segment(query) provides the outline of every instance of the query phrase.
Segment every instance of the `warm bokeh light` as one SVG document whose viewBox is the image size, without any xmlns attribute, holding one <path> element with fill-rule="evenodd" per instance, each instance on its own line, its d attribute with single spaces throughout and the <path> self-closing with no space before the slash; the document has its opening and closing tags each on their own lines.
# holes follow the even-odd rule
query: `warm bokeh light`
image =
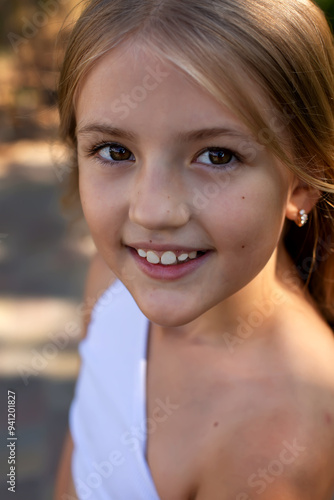
<svg viewBox="0 0 334 500">
<path fill-rule="evenodd" d="M 77 348 L 82 326 L 82 293 L 86 272 L 94 247 L 83 222 L 70 225 L 60 210 L 59 200 L 66 175 L 66 151 L 57 138 L 58 115 L 56 105 L 56 84 L 67 31 L 58 35 L 64 22 L 70 27 L 76 14 L 69 14 L 76 2 L 71 0 L 23 0 L 19 2 L 1 2 L 0 30 L 0 279 L 0 386 L 4 395 L 10 389 L 17 392 L 17 426 L 18 446 L 17 465 L 18 469 L 16 499 L 21 500 L 51 500 L 62 443 L 67 427 L 68 411 L 79 366 Z M 7 450 L 2 446 L 0 458 L 7 462 Z"/>
<path fill-rule="evenodd" d="M 18 479 L 20 487 L 15 496 L 16 500 L 51 500 L 57 465 L 67 424 L 68 410 L 79 365 L 77 349 L 82 321 L 82 296 L 87 266 L 95 250 L 84 223 L 69 224 L 61 213 L 59 200 L 66 175 L 66 151 L 57 138 L 58 115 L 56 105 L 56 87 L 66 36 L 81 8 L 76 0 L 21 0 L 1 2 L 0 23 L 0 312 L 0 385 L 3 394 L 10 388 L 17 390 L 18 406 L 17 421 L 19 442 Z M 319 5 L 326 11 L 329 20 L 334 24 L 334 0 L 318 0 Z M 65 333 L 70 324 L 75 324 L 74 334 Z M 6 449 L 0 449 L 0 459 L 6 458 Z"/>
</svg>

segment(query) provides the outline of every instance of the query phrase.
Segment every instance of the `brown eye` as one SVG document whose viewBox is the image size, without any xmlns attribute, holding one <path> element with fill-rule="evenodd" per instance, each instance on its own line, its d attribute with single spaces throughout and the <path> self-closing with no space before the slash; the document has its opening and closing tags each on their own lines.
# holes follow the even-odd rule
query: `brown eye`
<svg viewBox="0 0 334 500">
<path fill-rule="evenodd" d="M 200 162 L 210 166 L 225 166 L 230 164 L 234 164 L 237 159 L 236 155 L 231 151 L 227 149 L 216 147 L 218 148 L 209 148 L 201 153 L 198 157 L 197 160 Z"/>
<path fill-rule="evenodd" d="M 111 144 L 106 144 L 99 146 L 94 147 L 91 152 L 95 156 L 105 163 L 115 164 L 127 161 L 135 161 L 134 157 L 130 150 L 119 144 L 115 143 L 109 143 Z"/>
<path fill-rule="evenodd" d="M 222 165 L 229 163 L 232 160 L 233 156 L 232 152 L 228 150 L 219 149 L 221 150 L 209 150 L 209 158 L 210 160 L 213 164 Z"/>
<path fill-rule="evenodd" d="M 130 159 L 132 155 L 132 153 L 127 149 L 122 146 L 118 145 L 113 145 L 109 147 L 109 154 L 112 160 L 115 161 L 125 161 Z"/>
</svg>

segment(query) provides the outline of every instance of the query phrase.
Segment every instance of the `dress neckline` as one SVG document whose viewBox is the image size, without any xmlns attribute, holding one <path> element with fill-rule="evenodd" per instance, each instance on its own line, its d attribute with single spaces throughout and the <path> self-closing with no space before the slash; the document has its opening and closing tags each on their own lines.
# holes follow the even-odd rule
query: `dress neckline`
<svg viewBox="0 0 334 500">
<path fill-rule="evenodd" d="M 139 394 L 139 400 L 142 404 L 137 405 L 138 410 L 140 413 L 138 416 L 143 428 L 145 431 L 145 438 L 143 441 L 141 448 L 141 453 L 138 454 L 138 457 L 142 472 L 146 479 L 146 484 L 150 485 L 150 496 L 149 500 L 160 500 L 151 472 L 147 459 L 147 444 L 148 428 L 147 424 L 148 420 L 147 413 L 147 372 L 148 354 L 150 337 L 151 323 L 146 317 L 146 321 L 142 337 L 143 341 L 142 345 L 143 347 L 141 361 L 141 370 Z"/>
</svg>

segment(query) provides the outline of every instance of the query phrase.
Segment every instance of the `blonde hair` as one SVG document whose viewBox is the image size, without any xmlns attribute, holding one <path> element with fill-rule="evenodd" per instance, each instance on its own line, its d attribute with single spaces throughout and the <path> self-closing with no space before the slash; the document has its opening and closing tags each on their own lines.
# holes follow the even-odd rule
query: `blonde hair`
<svg viewBox="0 0 334 500">
<path fill-rule="evenodd" d="M 321 198 L 311 212 L 309 224 L 301 229 L 287 220 L 285 231 L 285 244 L 299 272 L 328 322 L 334 322 L 334 58 L 333 37 L 323 12 L 310 0 L 92 0 L 87 3 L 71 34 L 60 77 L 59 90 L 60 132 L 62 139 L 68 142 L 74 152 L 73 163 L 69 180 L 70 190 L 65 198 L 66 203 L 78 196 L 78 174 L 76 152 L 76 122 L 74 105 L 75 95 L 85 75 L 104 54 L 128 40 L 137 41 L 153 49 L 156 54 L 173 63 L 193 78 L 219 101 L 228 105 L 247 125 L 262 144 L 269 148 L 303 181 L 321 192 Z M 251 83 L 257 85 L 269 99 L 279 119 L 268 123 L 258 103 L 253 100 Z M 292 157 L 278 132 L 278 124 L 292 143 Z"/>
</svg>

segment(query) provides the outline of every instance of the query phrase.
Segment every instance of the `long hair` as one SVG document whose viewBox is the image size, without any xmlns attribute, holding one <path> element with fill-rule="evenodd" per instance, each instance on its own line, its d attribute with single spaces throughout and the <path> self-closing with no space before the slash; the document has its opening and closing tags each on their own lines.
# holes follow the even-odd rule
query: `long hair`
<svg viewBox="0 0 334 500">
<path fill-rule="evenodd" d="M 310 0 L 94 0 L 87 3 L 71 34 L 60 76 L 59 89 L 60 135 L 70 146 L 74 153 L 69 180 L 70 190 L 65 198 L 65 203 L 78 197 L 78 174 L 76 148 L 75 98 L 83 78 L 104 54 L 128 40 L 138 41 L 154 51 L 158 56 L 175 64 L 240 117 L 261 143 L 267 147 L 304 182 L 320 191 L 322 196 L 311 212 L 309 224 L 301 229 L 290 221 L 286 222 L 284 235 L 286 247 L 292 258 L 298 271 L 326 319 L 334 323 L 334 58 L 333 37 L 323 12 Z M 277 116 L 277 120 L 269 120 L 253 97 L 252 88 L 254 84 L 267 96 Z M 289 147 L 282 139 L 282 129 L 289 138 Z"/>
</svg>

